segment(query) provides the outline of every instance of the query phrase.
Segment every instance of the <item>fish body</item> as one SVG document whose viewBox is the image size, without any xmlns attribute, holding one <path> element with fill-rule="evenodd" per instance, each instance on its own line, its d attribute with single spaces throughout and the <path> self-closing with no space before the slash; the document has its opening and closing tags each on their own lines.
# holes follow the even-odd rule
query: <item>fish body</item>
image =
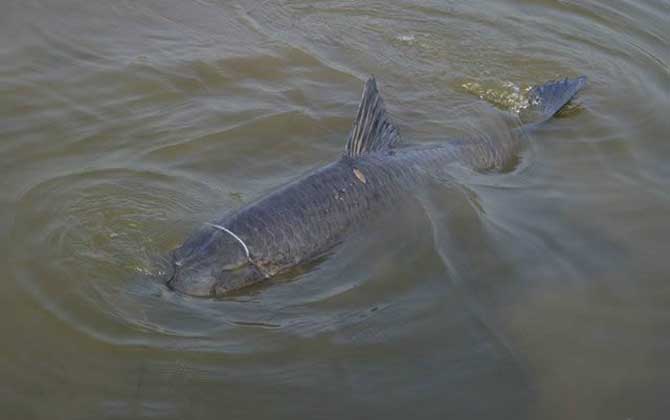
<svg viewBox="0 0 670 420">
<path fill-rule="evenodd" d="M 365 84 L 361 102 L 343 157 L 306 175 L 196 231 L 186 242 L 172 253 L 173 273 L 167 284 L 170 288 L 194 296 L 219 296 L 262 281 L 295 266 L 312 260 L 331 248 L 344 238 L 351 228 L 393 206 L 427 177 L 448 174 L 448 166 L 454 162 L 477 171 L 495 171 L 506 167 L 517 155 L 521 146 L 517 136 L 504 136 L 505 141 L 497 142 L 491 139 L 456 140 L 430 145 L 411 145 L 401 142 L 399 133 L 387 115 L 375 81 L 372 77 Z M 586 79 L 582 78 L 550 83 L 534 88 L 529 96 L 529 107 L 539 115 L 535 124 L 549 119 L 584 86 Z"/>
</svg>

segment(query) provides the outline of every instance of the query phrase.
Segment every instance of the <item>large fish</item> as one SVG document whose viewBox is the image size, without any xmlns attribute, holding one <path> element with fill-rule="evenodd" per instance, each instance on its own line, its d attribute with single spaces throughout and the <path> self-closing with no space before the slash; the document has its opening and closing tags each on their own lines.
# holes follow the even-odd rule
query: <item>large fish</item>
<svg viewBox="0 0 670 420">
<path fill-rule="evenodd" d="M 412 145 L 401 142 L 399 133 L 388 117 L 373 77 L 365 83 L 360 105 L 343 155 L 334 162 L 304 176 L 198 230 L 172 253 L 173 270 L 167 284 L 169 288 L 193 296 L 219 296 L 261 282 L 290 268 L 317 258 L 340 241 L 352 227 L 393 206 L 428 176 L 434 176 L 455 161 L 476 171 L 497 171 L 509 166 L 521 150 L 519 136 L 507 135 L 498 140 L 489 138 L 450 141 L 429 145 Z M 551 118 L 586 84 L 586 77 L 553 81 L 533 88 L 529 93 L 528 109 L 537 117 L 533 123 L 526 125 L 525 130 Z"/>
</svg>

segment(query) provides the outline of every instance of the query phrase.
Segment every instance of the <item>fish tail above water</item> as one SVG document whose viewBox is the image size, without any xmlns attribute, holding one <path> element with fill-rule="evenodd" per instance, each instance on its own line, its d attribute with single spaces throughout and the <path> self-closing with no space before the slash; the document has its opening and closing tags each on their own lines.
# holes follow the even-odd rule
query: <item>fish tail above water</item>
<svg viewBox="0 0 670 420">
<path fill-rule="evenodd" d="M 550 119 L 562 109 L 586 84 L 587 80 L 586 76 L 582 76 L 575 79 L 567 79 L 556 81 L 551 81 L 544 84 L 533 87 L 530 91 L 528 97 L 528 107 L 525 109 L 527 118 L 528 125 L 538 125 Z"/>
<path fill-rule="evenodd" d="M 456 152 L 459 161 L 477 172 L 506 172 L 516 167 L 525 145 L 525 133 L 539 126 L 549 120 L 565 107 L 586 84 L 588 78 L 584 76 L 573 79 L 565 79 L 558 81 L 552 81 L 533 87 L 529 92 L 527 105 L 519 116 L 523 125 L 517 129 L 511 130 L 506 134 L 496 133 L 458 141 L 459 148 Z"/>
</svg>

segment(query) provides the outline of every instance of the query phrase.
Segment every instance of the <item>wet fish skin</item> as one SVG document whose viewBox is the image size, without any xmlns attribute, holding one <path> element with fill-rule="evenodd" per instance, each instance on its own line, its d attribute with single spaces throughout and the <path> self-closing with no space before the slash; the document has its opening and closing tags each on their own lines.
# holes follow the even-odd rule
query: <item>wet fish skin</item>
<svg viewBox="0 0 670 420">
<path fill-rule="evenodd" d="M 363 95 L 344 156 L 333 162 L 210 224 L 204 226 L 172 253 L 173 273 L 167 284 L 171 289 L 193 296 L 220 296 L 262 281 L 294 266 L 311 260 L 337 244 L 352 227 L 392 207 L 409 194 L 427 177 L 448 176 L 449 165 L 454 162 L 477 171 L 501 171 L 516 157 L 522 146 L 518 136 L 504 136 L 505 142 L 487 138 L 453 140 L 438 144 L 414 146 L 401 144 L 398 131 L 388 117 L 373 77 L 365 83 Z M 531 91 L 529 105 L 537 114 L 537 119 L 527 128 L 547 120 L 564 106 L 586 83 L 585 77 L 572 80 L 550 82 Z"/>
</svg>

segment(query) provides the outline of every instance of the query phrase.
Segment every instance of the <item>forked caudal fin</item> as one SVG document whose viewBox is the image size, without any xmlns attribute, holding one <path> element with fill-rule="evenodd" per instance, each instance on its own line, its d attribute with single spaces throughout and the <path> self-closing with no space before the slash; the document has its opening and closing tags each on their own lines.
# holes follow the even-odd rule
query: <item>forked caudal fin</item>
<svg viewBox="0 0 670 420">
<path fill-rule="evenodd" d="M 528 97 L 528 106 L 525 111 L 527 123 L 534 124 L 538 124 L 546 121 L 560 111 L 586 84 L 587 80 L 586 76 L 582 76 L 575 79 L 566 79 L 558 81 L 551 81 L 544 84 L 533 87 L 530 91 Z"/>
<path fill-rule="evenodd" d="M 385 109 L 384 103 L 378 91 L 374 77 L 370 77 L 365 83 L 361 101 L 353 126 L 346 145 L 346 156 L 353 157 L 363 154 L 383 150 L 391 147 L 400 140 L 400 135 L 398 130 L 390 121 Z"/>
</svg>

